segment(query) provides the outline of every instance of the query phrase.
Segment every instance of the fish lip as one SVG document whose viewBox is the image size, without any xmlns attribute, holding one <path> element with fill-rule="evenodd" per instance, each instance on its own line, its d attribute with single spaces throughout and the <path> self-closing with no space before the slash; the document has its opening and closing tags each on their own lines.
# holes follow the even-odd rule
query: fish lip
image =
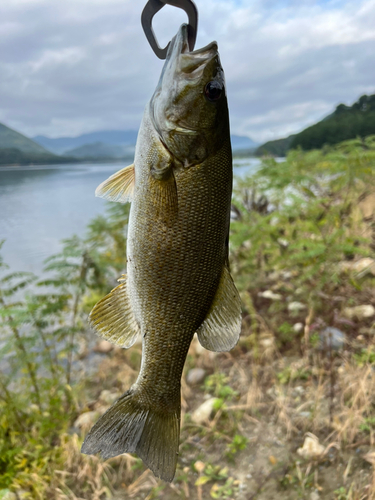
<svg viewBox="0 0 375 500">
<path fill-rule="evenodd" d="M 216 41 L 212 41 L 205 46 L 190 52 L 188 40 L 188 25 L 184 22 L 180 27 L 175 37 L 171 41 L 167 56 L 167 59 L 171 58 L 173 52 L 177 50 L 178 54 L 188 54 L 192 56 L 196 56 L 203 55 L 212 56 L 213 54 L 218 52 L 218 46 Z"/>
<path fill-rule="evenodd" d="M 176 36 L 172 39 L 170 48 L 168 51 L 167 57 L 170 61 L 175 60 L 176 66 L 180 72 L 189 78 L 198 78 L 206 65 L 214 58 L 218 56 L 218 47 L 215 41 L 211 42 L 205 46 L 191 52 L 190 53 L 188 39 L 188 28 L 187 24 L 182 24 Z"/>
<path fill-rule="evenodd" d="M 215 55 L 218 51 L 218 46 L 216 41 L 212 41 L 204 47 L 195 50 L 189 53 L 192 55 L 200 55 L 202 54 L 215 52 Z"/>
</svg>

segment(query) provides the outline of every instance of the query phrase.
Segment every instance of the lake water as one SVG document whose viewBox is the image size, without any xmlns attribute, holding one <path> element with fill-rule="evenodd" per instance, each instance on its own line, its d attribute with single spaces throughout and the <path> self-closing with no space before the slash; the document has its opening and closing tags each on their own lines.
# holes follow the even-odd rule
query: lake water
<svg viewBox="0 0 375 500">
<path fill-rule="evenodd" d="M 44 259 L 61 250 L 61 240 L 75 234 L 82 235 L 89 221 L 95 216 L 104 212 L 107 202 L 94 196 L 95 188 L 105 179 L 126 165 L 125 164 L 98 164 L 21 167 L 0 167 L 0 240 L 5 240 L 1 253 L 5 262 L 9 265 L 11 271 L 29 271 L 41 275 Z M 256 170 L 261 162 L 257 159 L 250 158 L 235 160 L 234 174 L 241 177 Z"/>
</svg>

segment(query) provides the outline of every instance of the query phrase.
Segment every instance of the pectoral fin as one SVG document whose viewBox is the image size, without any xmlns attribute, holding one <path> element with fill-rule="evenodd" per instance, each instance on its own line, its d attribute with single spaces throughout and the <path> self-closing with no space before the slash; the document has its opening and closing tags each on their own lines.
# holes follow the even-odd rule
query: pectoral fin
<svg viewBox="0 0 375 500">
<path fill-rule="evenodd" d="M 231 350 L 238 342 L 241 330 L 241 303 L 239 295 L 229 271 L 226 266 L 224 266 L 218 288 L 215 296 L 206 318 L 197 331 L 198 338 L 202 346 L 209 350 L 218 352 Z"/>
<path fill-rule="evenodd" d="M 178 197 L 176 180 L 172 170 L 171 170 L 162 179 L 156 178 L 152 175 L 149 176 L 149 199 L 155 208 L 155 214 L 157 218 L 161 218 L 165 223 L 167 225 L 173 224 L 178 215 Z"/>
<path fill-rule="evenodd" d="M 132 311 L 127 293 L 126 276 L 123 276 L 120 280 L 122 283 L 115 288 L 95 305 L 89 316 L 89 322 L 92 328 L 101 336 L 108 341 L 116 345 L 127 349 L 133 345 L 140 330 Z"/>
<path fill-rule="evenodd" d="M 95 195 L 110 201 L 125 203 L 131 201 L 135 183 L 135 166 L 132 164 L 115 173 L 97 187 Z"/>
</svg>

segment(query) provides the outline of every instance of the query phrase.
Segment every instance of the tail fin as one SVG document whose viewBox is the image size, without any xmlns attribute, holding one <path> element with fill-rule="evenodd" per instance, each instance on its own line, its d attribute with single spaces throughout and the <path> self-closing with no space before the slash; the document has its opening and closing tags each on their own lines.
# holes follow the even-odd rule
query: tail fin
<svg viewBox="0 0 375 500">
<path fill-rule="evenodd" d="M 136 453 L 157 477 L 169 482 L 173 480 L 177 463 L 180 426 L 180 407 L 172 412 L 157 412 L 150 408 L 146 408 L 142 405 L 137 392 L 130 389 L 113 404 L 96 423 L 87 436 L 82 446 L 81 453 L 90 454 L 101 453 L 102 458 L 106 459 L 127 452 Z"/>
</svg>

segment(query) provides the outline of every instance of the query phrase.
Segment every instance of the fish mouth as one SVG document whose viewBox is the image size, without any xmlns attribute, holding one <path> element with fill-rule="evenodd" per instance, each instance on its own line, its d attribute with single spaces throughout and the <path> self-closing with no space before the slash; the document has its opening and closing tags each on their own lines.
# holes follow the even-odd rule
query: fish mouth
<svg viewBox="0 0 375 500">
<path fill-rule="evenodd" d="M 190 52 L 188 40 L 188 24 L 182 24 L 177 34 L 171 41 L 167 56 L 167 59 L 171 59 L 178 56 L 179 62 L 179 69 L 185 73 L 193 73 L 204 65 L 205 65 L 218 54 L 218 47 L 216 42 L 214 41 L 208 44 L 204 47 Z"/>
</svg>

